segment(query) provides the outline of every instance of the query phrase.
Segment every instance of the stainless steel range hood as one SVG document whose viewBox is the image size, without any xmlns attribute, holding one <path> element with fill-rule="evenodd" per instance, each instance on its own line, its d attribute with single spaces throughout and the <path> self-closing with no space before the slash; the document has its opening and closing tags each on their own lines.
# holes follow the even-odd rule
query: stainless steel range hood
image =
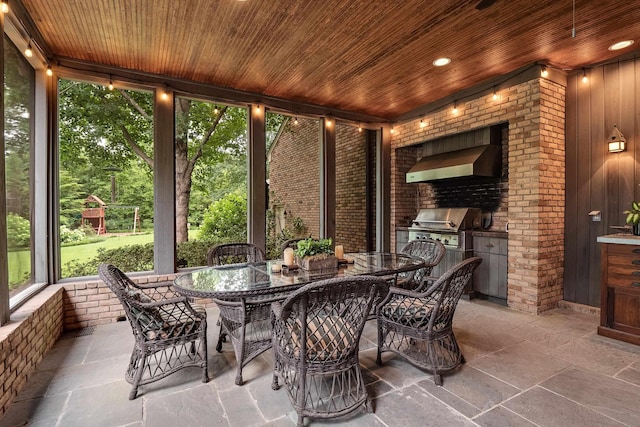
<svg viewBox="0 0 640 427">
<path fill-rule="evenodd" d="M 426 157 L 422 159 L 407 172 L 406 177 L 406 183 L 433 181 L 450 178 L 478 176 L 487 177 L 499 177 L 501 173 L 502 160 L 501 157 L 501 147 L 496 144 L 487 144 L 466 149 L 448 152 Z"/>
</svg>

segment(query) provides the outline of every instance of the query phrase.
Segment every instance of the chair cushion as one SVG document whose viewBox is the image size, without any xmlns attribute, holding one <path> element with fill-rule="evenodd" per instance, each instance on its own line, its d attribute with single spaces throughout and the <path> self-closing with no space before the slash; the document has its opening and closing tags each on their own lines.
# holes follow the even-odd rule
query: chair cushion
<svg viewBox="0 0 640 427">
<path fill-rule="evenodd" d="M 200 319 L 194 320 L 192 314 L 182 302 L 169 306 L 142 308 L 134 304 L 129 304 L 130 310 L 136 321 L 140 326 L 146 338 L 150 340 L 160 340 L 177 337 L 189 333 L 196 331 L 200 325 Z M 128 296 L 133 300 L 142 303 L 149 303 L 153 301 L 137 289 L 128 292 Z M 193 304 L 192 306 L 196 312 L 206 316 L 206 310 L 202 305 Z"/>
<path fill-rule="evenodd" d="M 337 316 L 319 316 L 307 320 L 306 355 L 308 360 L 315 361 L 334 360 L 340 358 L 345 351 L 354 347 L 354 341 L 358 339 L 352 326 L 342 318 Z M 285 347 L 288 353 L 292 354 L 296 357 L 299 357 L 301 333 L 300 321 L 297 319 L 293 324 L 288 324 L 288 331 L 291 335 L 291 342 L 287 343 Z"/>
<path fill-rule="evenodd" d="M 391 301 L 382 308 L 382 315 L 393 322 L 407 326 L 417 328 L 423 328 L 428 326 L 428 325 L 433 307 L 430 305 L 424 304 L 417 300 L 399 300 Z"/>
</svg>

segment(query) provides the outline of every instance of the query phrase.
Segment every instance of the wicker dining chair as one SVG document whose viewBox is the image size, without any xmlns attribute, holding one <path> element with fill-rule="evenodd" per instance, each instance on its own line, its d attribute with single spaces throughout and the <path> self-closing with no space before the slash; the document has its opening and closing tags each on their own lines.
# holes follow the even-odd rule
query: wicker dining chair
<svg viewBox="0 0 640 427">
<path fill-rule="evenodd" d="M 221 353 L 223 343 L 229 335 L 237 362 L 237 373 L 235 382 L 238 386 L 243 384 L 242 369 L 249 362 L 263 352 L 271 347 L 270 324 L 269 318 L 270 314 L 270 301 L 244 299 L 240 302 L 236 300 L 213 299 L 220 310 L 220 317 L 218 321 L 220 328 L 216 350 Z M 265 260 L 265 254 L 262 249 L 252 243 L 229 243 L 215 246 L 208 251 L 207 258 L 209 266 L 215 266 L 238 263 L 261 262 Z"/>
<path fill-rule="evenodd" d="M 381 353 L 387 351 L 396 353 L 414 365 L 433 374 L 435 385 L 442 385 L 441 375 L 458 367 L 464 360 L 453 331 L 452 322 L 456 307 L 464 289 L 482 259 L 478 257 L 472 257 L 457 264 L 442 275 L 424 292 L 419 292 L 393 287 L 386 298 L 377 308 L 378 334 L 378 347 L 376 363 L 382 364 Z"/>
<path fill-rule="evenodd" d="M 333 418 L 349 414 L 363 405 L 368 411 L 372 411 L 360 368 L 358 356 L 360 336 L 372 306 L 383 299 L 389 290 L 388 282 L 382 278 L 370 276 L 351 276 L 334 278 L 308 284 L 290 294 L 285 301 L 272 303 L 272 327 L 275 364 L 272 388 L 276 390 L 280 387 L 279 378 L 286 386 L 289 398 L 298 414 L 298 426 L 302 426 L 304 417 L 317 418 Z"/>
<path fill-rule="evenodd" d="M 207 331 L 206 312 L 203 307 L 190 304 L 187 298 L 175 293 L 170 284 L 163 283 L 140 286 L 131 281 L 128 276 L 113 265 L 101 264 L 98 270 L 100 278 L 115 294 L 121 303 L 134 334 L 135 342 L 125 378 L 133 387 L 129 395 L 130 400 L 136 399 L 139 386 L 159 380 L 181 369 L 189 367 L 199 367 L 203 368 L 202 381 L 208 382 L 208 360 L 206 330 Z"/>
<path fill-rule="evenodd" d="M 216 266 L 236 263 L 261 262 L 265 260 L 265 252 L 259 247 L 250 243 L 229 243 L 217 245 L 210 249 L 207 254 L 207 260 L 208 266 Z"/>
<path fill-rule="evenodd" d="M 415 290 L 421 287 L 425 279 L 431 275 L 433 269 L 444 257 L 446 250 L 445 246 L 439 241 L 432 239 L 422 239 L 418 240 L 413 240 L 409 242 L 401 249 L 400 253 L 417 257 L 422 258 L 425 263 L 423 268 L 409 272 L 399 273 L 395 279 L 395 286 L 405 289 Z"/>
</svg>

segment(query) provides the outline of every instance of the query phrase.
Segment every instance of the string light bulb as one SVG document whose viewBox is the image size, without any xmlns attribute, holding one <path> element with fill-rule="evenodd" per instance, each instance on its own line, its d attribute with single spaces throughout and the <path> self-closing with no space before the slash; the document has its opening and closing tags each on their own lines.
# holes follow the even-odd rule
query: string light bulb
<svg viewBox="0 0 640 427">
<path fill-rule="evenodd" d="M 9 12 L 9 8 L 7 0 L 2 0 L 1 4 L 0 5 L 0 12 L 6 14 Z"/>
<path fill-rule="evenodd" d="M 214 104 L 214 108 L 213 111 L 215 115 L 219 114 L 219 110 L 220 111 L 217 105 L 218 104 Z"/>
<path fill-rule="evenodd" d="M 492 97 L 494 101 L 498 100 L 498 95 L 495 87 L 494 86 L 493 96 L 494 97 Z"/>
<path fill-rule="evenodd" d="M 545 78 L 548 77 L 548 71 L 546 67 L 544 65 L 541 69 L 541 76 Z"/>
<path fill-rule="evenodd" d="M 358 126 L 358 132 L 362 132 L 363 128 L 362 130 L 362 126 L 360 123 Z"/>
<path fill-rule="evenodd" d="M 395 134 L 395 130 L 393 126 L 391 126 L 390 132 L 391 134 Z"/>
<path fill-rule="evenodd" d="M 53 75 L 53 71 L 52 70 L 51 65 L 47 65 L 46 74 L 47 76 L 51 77 Z"/>
<path fill-rule="evenodd" d="M 108 88 L 111 92 L 114 88 L 114 86 L 112 82 L 111 76 L 110 75 L 109 80 Z"/>
<path fill-rule="evenodd" d="M 31 42 L 29 42 L 27 47 L 24 52 L 24 55 L 29 58 L 30 58 L 33 56 L 33 52 L 31 44 Z"/>
<path fill-rule="evenodd" d="M 294 122 L 293 120 L 294 125 L 298 125 L 299 122 L 298 121 L 297 117 L 294 117 Z"/>
<path fill-rule="evenodd" d="M 167 100 L 169 99 L 169 95 L 167 86 L 166 85 L 161 95 L 161 98 L 166 101 Z"/>
<path fill-rule="evenodd" d="M 454 103 L 452 111 L 453 115 L 458 114 L 457 102 L 455 100 Z"/>
<path fill-rule="evenodd" d="M 588 82 L 588 78 L 586 74 L 586 71 L 583 67 L 583 74 L 582 81 L 583 83 L 587 83 Z"/>
<path fill-rule="evenodd" d="M 256 106 L 255 108 L 258 113 L 262 110 L 261 109 L 260 105 L 256 105 Z"/>
<path fill-rule="evenodd" d="M 419 128 L 425 128 L 427 125 L 425 121 L 423 120 L 425 119 L 421 119 L 420 122 L 419 126 L 421 127 Z"/>
</svg>

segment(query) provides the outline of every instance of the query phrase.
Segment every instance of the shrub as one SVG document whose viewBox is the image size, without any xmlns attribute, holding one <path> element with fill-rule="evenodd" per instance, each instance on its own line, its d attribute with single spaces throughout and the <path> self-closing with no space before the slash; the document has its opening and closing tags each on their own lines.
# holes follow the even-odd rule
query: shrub
<svg viewBox="0 0 640 427">
<path fill-rule="evenodd" d="M 81 229 L 71 229 L 64 225 L 60 225 L 60 240 L 61 244 L 71 244 L 80 242 L 85 239 L 86 233 Z"/>
<path fill-rule="evenodd" d="M 103 249 L 99 249 L 95 258 L 85 262 L 80 262 L 73 260 L 65 264 L 63 268 L 63 277 L 75 277 L 96 275 L 98 266 L 103 263 L 109 263 L 114 265 L 125 272 L 148 271 L 153 270 L 154 255 L 153 248 L 153 242 L 140 245 L 129 245 L 108 250 Z M 210 241 L 191 241 L 178 244 L 177 249 L 178 267 L 182 268 L 187 267 L 207 266 L 207 260 L 206 259 L 207 251 L 215 244 Z"/>
<path fill-rule="evenodd" d="M 210 241 L 195 240 L 177 244 L 177 260 L 178 268 L 203 266 L 207 265 L 207 253 L 210 248 L 213 247 L 214 243 Z"/>
<path fill-rule="evenodd" d="M 205 214 L 199 235 L 200 240 L 214 241 L 222 243 L 229 242 L 242 242 L 246 241 L 247 235 L 247 196 L 245 191 L 238 190 L 227 195 L 211 204 L 208 210 Z"/>
<path fill-rule="evenodd" d="M 7 224 L 7 246 L 10 248 L 22 248 L 30 246 L 31 232 L 29 220 L 13 213 L 9 213 L 6 218 Z"/>
<path fill-rule="evenodd" d="M 98 266 L 103 263 L 109 263 L 114 265 L 123 271 L 127 272 L 148 271 L 153 270 L 153 263 L 154 259 L 153 252 L 153 242 L 140 245 L 129 245 L 108 250 L 102 249 L 98 249 L 98 254 L 92 259 L 86 262 L 70 261 L 63 266 L 63 277 L 71 277 L 96 275 Z"/>
</svg>

